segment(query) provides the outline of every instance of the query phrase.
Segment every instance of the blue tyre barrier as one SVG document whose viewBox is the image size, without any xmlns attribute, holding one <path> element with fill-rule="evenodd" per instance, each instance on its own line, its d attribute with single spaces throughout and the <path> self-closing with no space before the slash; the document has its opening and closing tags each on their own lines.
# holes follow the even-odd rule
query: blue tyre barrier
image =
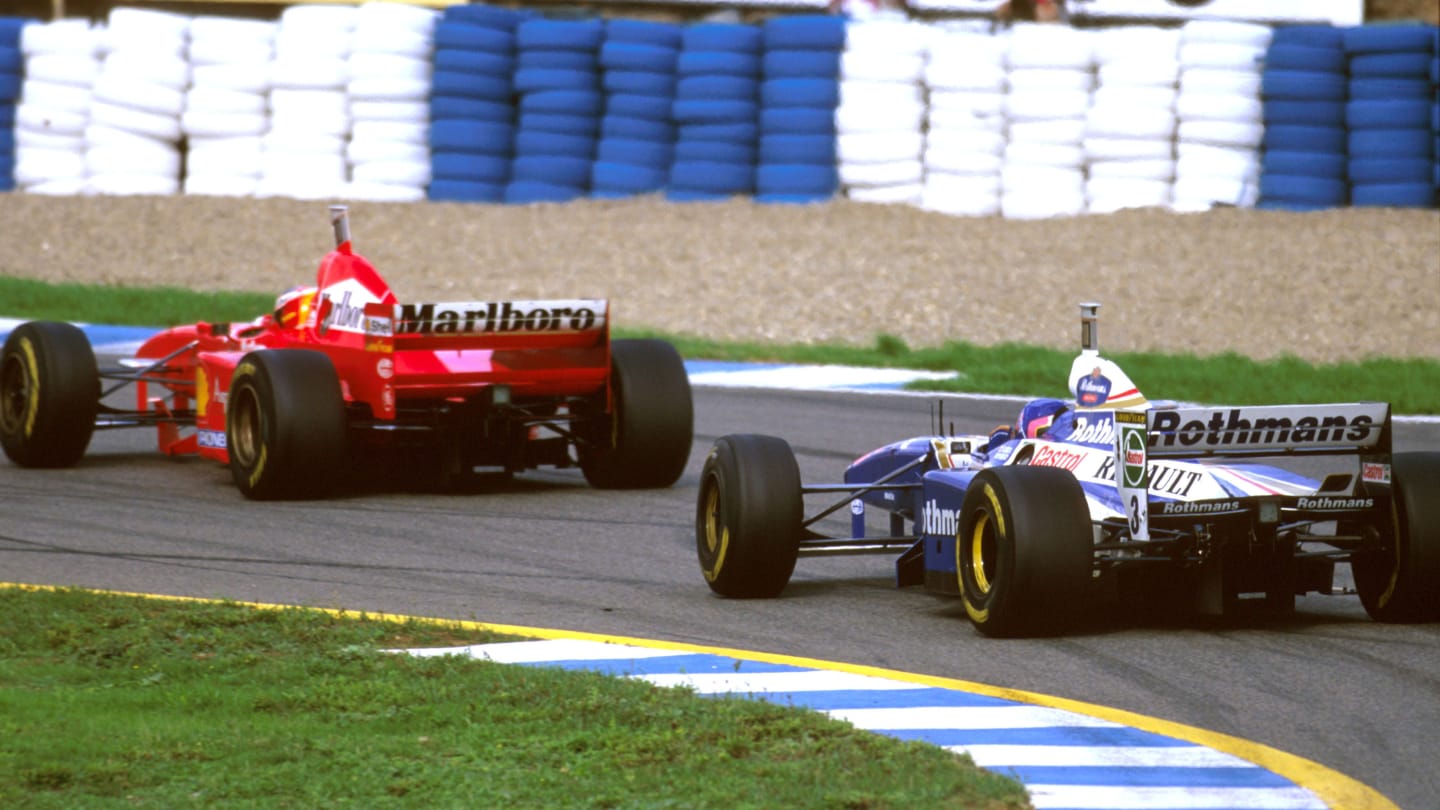
<svg viewBox="0 0 1440 810">
<path fill-rule="evenodd" d="M 648 96 L 673 97 L 677 80 L 672 73 L 634 71 L 624 70 L 605 70 L 601 76 L 601 86 L 605 92 L 615 94 L 628 94 Z"/>
<path fill-rule="evenodd" d="M 598 161 L 593 164 L 591 178 L 591 187 L 599 191 L 624 192 L 633 194 L 657 191 L 665 186 L 668 175 L 668 167 L 643 166 L 625 163 Z"/>
<path fill-rule="evenodd" d="M 1365 184 L 1426 183 L 1431 180 L 1433 171 L 1433 160 L 1426 158 L 1354 158 L 1349 161 L 1348 171 L 1349 180 L 1355 184 Z"/>
<path fill-rule="evenodd" d="M 754 25 L 730 23 L 695 23 L 684 29 L 681 39 L 681 48 L 685 51 L 715 51 L 757 54 L 762 50 L 762 34 L 760 29 Z"/>
<path fill-rule="evenodd" d="M 1348 96 L 1348 83 L 1344 75 L 1316 71 L 1270 70 L 1262 71 L 1261 86 L 1261 94 L 1266 98 L 1301 100 L 1344 101 Z"/>
<path fill-rule="evenodd" d="M 563 157 L 584 160 L 592 159 L 597 143 L 597 138 L 588 136 L 532 131 L 520 129 L 515 136 L 514 154 L 518 157 Z"/>
<path fill-rule="evenodd" d="M 430 129 L 429 143 L 432 149 L 438 151 L 458 151 L 502 155 L 508 155 L 512 153 L 515 130 L 509 123 L 453 119 L 433 122 Z"/>
<path fill-rule="evenodd" d="M 1260 181 L 1260 191 L 1262 199 L 1273 200 L 1282 200 L 1319 205 L 1336 206 L 1345 204 L 1348 194 L 1349 186 L 1343 179 L 1273 174 L 1262 174 Z"/>
<path fill-rule="evenodd" d="M 599 134 L 599 118 L 594 116 L 566 115 L 550 113 L 523 113 L 519 116 L 518 129 L 525 131 L 544 132 L 593 138 Z"/>
<path fill-rule="evenodd" d="M 724 124 L 756 121 L 759 107 L 752 101 L 728 100 L 689 100 L 677 99 L 672 106 L 671 116 L 678 124 Z"/>
<path fill-rule="evenodd" d="M 436 23 L 433 39 L 435 49 L 457 49 L 509 54 L 515 50 L 515 36 L 512 30 L 460 22 L 442 21 Z"/>
<path fill-rule="evenodd" d="M 606 41 L 599 50 L 599 64 L 609 70 L 615 70 L 670 73 L 674 71 L 679 53 L 677 49 L 663 46 L 624 42 Z"/>
<path fill-rule="evenodd" d="M 760 83 L 755 78 L 720 74 L 690 76 L 678 79 L 675 86 L 674 98 L 678 101 L 728 100 L 752 102 L 757 99 Z"/>
<path fill-rule="evenodd" d="M 1271 174 L 1314 177 L 1336 179 L 1345 179 L 1348 171 L 1348 161 L 1345 154 L 1278 150 L 1267 150 L 1262 157 L 1262 172 Z"/>
<path fill-rule="evenodd" d="M 568 70 L 592 72 L 598 69 L 600 63 L 595 53 L 591 51 L 556 49 L 526 48 L 517 51 L 517 65 L 521 70 L 530 69 Z"/>
<path fill-rule="evenodd" d="M 1278 125 L 1267 127 L 1264 136 L 1264 144 L 1267 149 L 1280 150 L 1308 151 L 1332 153 L 1342 153 L 1346 152 L 1347 132 L 1343 127 L 1327 127 L 1296 125 Z"/>
<path fill-rule="evenodd" d="M 713 140 L 683 137 L 674 144 L 673 159 L 679 161 L 699 161 L 712 160 L 726 163 L 743 164 L 752 164 L 756 162 L 758 154 L 757 148 L 752 142 Z"/>
<path fill-rule="evenodd" d="M 1396 183 L 1394 184 L 1357 184 L 1351 188 L 1351 205 L 1369 207 L 1432 207 L 1436 200 L 1435 187 L 1430 183 Z"/>
<path fill-rule="evenodd" d="M 673 141 L 676 134 L 676 126 L 667 120 L 657 120 L 633 117 L 610 113 L 602 117 L 600 123 L 600 138 L 629 138 L 653 141 Z"/>
<path fill-rule="evenodd" d="M 616 18 L 606 21 L 605 36 L 606 42 L 613 42 L 660 46 L 670 49 L 680 49 L 684 28 L 679 24 L 641 20 Z"/>
<path fill-rule="evenodd" d="M 837 160 L 835 137 L 825 135 L 785 135 L 762 135 L 759 140 L 759 161 L 763 164 L 801 164 L 834 165 Z"/>
<path fill-rule="evenodd" d="M 839 104 L 839 85 L 836 79 L 828 79 L 795 78 L 793 79 L 773 79 L 762 82 L 760 96 L 762 105 L 768 107 L 815 107 L 833 109 Z"/>
<path fill-rule="evenodd" d="M 841 50 L 770 50 L 762 55 L 762 75 L 768 79 L 791 78 L 810 78 L 833 79 L 839 76 L 840 68 Z"/>
<path fill-rule="evenodd" d="M 1263 116 L 1266 124 L 1292 124 L 1331 127 L 1341 127 L 1345 125 L 1346 117 L 1346 103 L 1339 101 L 1299 101 L 1266 99 L 1263 106 Z"/>
<path fill-rule="evenodd" d="M 670 143 L 626 138 L 603 138 L 598 143 L 596 151 L 596 162 L 616 163 L 655 168 L 667 168 L 673 160 L 676 152 L 676 146 Z"/>
<path fill-rule="evenodd" d="M 659 121 L 668 121 L 671 117 L 673 102 L 670 97 L 621 93 L 609 95 L 606 101 L 606 113 L 610 115 Z"/>
<path fill-rule="evenodd" d="M 514 122 L 516 110 L 512 103 L 450 96 L 437 96 L 430 99 L 430 117 L 432 121 L 448 119 L 463 119 L 507 123 Z"/>
<path fill-rule="evenodd" d="M 513 93 L 513 85 L 509 76 L 502 76 L 444 71 L 435 71 L 432 76 L 432 95 L 441 96 L 454 96 L 494 101 L 508 101 Z"/>
<path fill-rule="evenodd" d="M 520 98 L 519 106 L 522 113 L 549 113 L 573 115 L 600 115 L 604 108 L 604 96 L 597 90 L 544 90 L 525 94 Z"/>
<path fill-rule="evenodd" d="M 498 29 L 512 32 L 522 22 L 533 17 L 533 12 L 516 10 L 480 4 L 481 5 L 451 5 L 444 10 L 441 21 L 437 23 L 437 27 L 454 22 L 459 22 L 471 25 Z"/>
<path fill-rule="evenodd" d="M 1349 96 L 1351 100 L 1389 100 L 1404 99 L 1427 100 L 1431 97 L 1430 83 L 1428 79 L 1376 78 L 1352 78 L 1349 82 Z"/>
<path fill-rule="evenodd" d="M 597 72 L 593 70 L 535 69 L 518 69 L 514 75 L 514 89 L 520 93 L 535 93 L 549 91 L 594 91 L 599 89 L 599 77 Z"/>
<path fill-rule="evenodd" d="M 1432 104 L 1425 100 L 1360 100 L 1349 102 L 1346 108 L 1346 124 L 1353 129 L 1390 129 L 1425 128 L 1430 125 Z"/>
<path fill-rule="evenodd" d="M 838 190 L 839 183 L 838 172 L 835 165 L 793 164 L 762 164 L 756 168 L 756 192 L 762 194 L 786 194 L 831 195 Z"/>
<path fill-rule="evenodd" d="M 1375 78 L 1428 78 L 1432 57 L 1428 52 L 1413 51 L 1407 52 L 1364 54 L 1356 55 L 1349 60 L 1349 70 L 1352 77 Z"/>
<path fill-rule="evenodd" d="M 518 180 L 505 185 L 502 201 L 509 204 L 524 204 L 550 202 L 566 202 L 583 197 L 586 193 L 585 188 L 580 186 L 566 186 L 538 181 Z"/>
<path fill-rule="evenodd" d="M 431 154 L 432 175 L 437 179 L 465 181 L 499 185 L 505 183 L 510 177 L 511 161 L 508 157 L 467 152 L 437 151 Z"/>
<path fill-rule="evenodd" d="M 1297 45 L 1309 47 L 1320 47 L 1344 49 L 1344 29 L 1325 25 L 1294 25 L 1277 27 L 1273 32 L 1272 45 Z"/>
<path fill-rule="evenodd" d="M 1272 44 L 1268 49 L 1264 58 L 1264 67 L 1268 70 L 1283 70 L 1306 71 L 1342 74 L 1347 70 L 1347 56 L 1341 48 L 1298 45 Z"/>
<path fill-rule="evenodd" d="M 754 192 L 755 172 L 754 164 L 738 164 L 713 161 L 677 161 L 670 167 L 669 184 L 672 189 L 722 194 L 748 194 Z"/>
<path fill-rule="evenodd" d="M 798 15 L 774 17 L 762 24 L 761 29 L 763 46 L 768 50 L 787 49 L 811 49 L 840 51 L 846 44 L 846 22 L 844 17 L 836 15 L 802 14 Z"/>
<path fill-rule="evenodd" d="M 469 74 L 477 74 L 507 79 L 514 71 L 516 64 L 515 58 L 507 53 L 500 53 L 478 50 L 467 50 L 456 48 L 442 48 L 435 51 L 432 58 L 432 64 L 434 72 Z"/>
<path fill-rule="evenodd" d="M 717 74 L 756 77 L 761 73 L 761 60 L 756 54 L 731 51 L 682 51 L 677 56 L 675 71 L 677 75 L 683 77 L 688 76 Z"/>
<path fill-rule="evenodd" d="M 1344 48 L 1350 54 L 1408 51 L 1434 52 L 1435 48 L 1433 27 L 1418 25 L 1365 25 L 1344 29 Z"/>
<path fill-rule="evenodd" d="M 1432 157 L 1433 137 L 1429 129 L 1368 129 L 1351 131 L 1348 136 L 1348 152 L 1353 156 L 1380 156 L 1398 158 Z"/>
<path fill-rule="evenodd" d="M 596 51 L 601 45 L 604 35 L 604 23 L 599 20 L 563 20 L 531 19 L 523 22 L 516 28 L 516 47 L 522 49 L 527 48 Z"/>
<path fill-rule="evenodd" d="M 512 181 L 533 181 L 562 186 L 584 187 L 588 184 L 593 161 L 588 158 L 570 157 L 555 155 L 529 155 L 518 157 L 514 160 L 511 173 Z"/>
<path fill-rule="evenodd" d="M 766 134 L 836 134 L 834 111 L 821 108 L 801 107 L 766 107 L 761 109 L 759 117 L 760 130 Z"/>
<path fill-rule="evenodd" d="M 503 201 L 504 186 L 500 184 L 455 180 L 440 179 L 432 181 L 428 187 L 427 198 L 433 201 L 473 202 L 483 202 L 498 203 Z"/>
<path fill-rule="evenodd" d="M 678 137 L 687 140 L 753 144 L 759 135 L 758 125 L 748 120 L 739 122 L 704 124 L 681 124 L 678 129 Z"/>
</svg>

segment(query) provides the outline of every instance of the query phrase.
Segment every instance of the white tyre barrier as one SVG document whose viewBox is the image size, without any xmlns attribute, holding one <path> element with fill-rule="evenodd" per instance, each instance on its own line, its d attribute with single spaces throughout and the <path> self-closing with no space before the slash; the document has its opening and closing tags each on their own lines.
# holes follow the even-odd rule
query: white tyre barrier
<svg viewBox="0 0 1440 810">
<path fill-rule="evenodd" d="M 1172 207 L 1178 211 L 1201 211 L 1210 209 L 1217 205 L 1239 207 L 1253 207 L 1259 199 L 1258 181 L 1234 178 L 1186 177 L 1178 177 L 1174 185 Z"/>
<path fill-rule="evenodd" d="M 106 145 L 89 147 L 84 154 L 85 167 L 92 176 L 99 174 L 139 174 L 143 175 L 178 176 L 181 163 L 181 156 L 178 148 L 155 141 L 154 147 L 139 147 L 135 145 Z"/>
<path fill-rule="evenodd" d="M 192 81 L 192 71 L 189 63 L 183 56 L 161 55 L 138 51 L 116 51 L 108 54 L 103 60 L 97 80 L 106 76 L 121 76 L 131 80 L 149 82 L 176 90 L 184 90 Z"/>
<path fill-rule="evenodd" d="M 120 129 L 166 141 L 178 141 L 182 134 L 179 117 L 175 115 L 156 113 L 97 100 L 92 103 L 89 113 L 89 122 L 107 125 Z"/>
<path fill-rule="evenodd" d="M 88 87 L 92 85 L 100 72 L 100 61 L 95 58 L 89 58 L 68 53 L 48 52 L 26 58 L 24 74 L 27 81 L 36 81 L 69 86 Z"/>
<path fill-rule="evenodd" d="M 87 148 L 106 147 L 128 147 L 141 150 L 153 149 L 172 151 L 176 149 L 175 144 L 146 135 L 100 123 L 89 123 L 84 130 L 83 138 Z"/>
<path fill-rule="evenodd" d="M 374 160 L 356 164 L 351 170 L 354 181 L 366 183 L 379 183 L 397 185 L 425 186 L 431 179 L 431 170 L 428 154 L 424 159 L 414 160 Z"/>
<path fill-rule="evenodd" d="M 288 155 L 299 154 L 316 154 L 327 158 L 331 156 L 341 158 L 347 142 L 345 136 L 320 132 L 310 128 L 303 127 L 291 129 L 277 127 L 262 136 L 262 143 L 266 154 L 279 153 Z"/>
<path fill-rule="evenodd" d="M 421 202 L 428 198 L 425 185 L 414 185 L 360 181 L 356 180 L 348 184 L 345 190 L 345 195 L 348 199 L 365 201 L 398 203 Z"/>
<path fill-rule="evenodd" d="M 1097 69 L 1097 79 L 1101 87 L 1112 86 L 1122 86 L 1147 87 L 1151 86 L 1172 87 L 1178 82 L 1181 75 L 1181 66 L 1178 58 L 1141 58 L 1137 57 L 1104 64 Z"/>
<path fill-rule="evenodd" d="M 433 73 L 431 62 L 428 58 L 421 58 L 385 53 L 361 51 L 354 51 L 347 60 L 347 76 L 349 80 L 375 78 L 429 80 Z"/>
<path fill-rule="evenodd" d="M 1002 92 L 976 91 L 932 90 L 929 95 L 929 108 L 931 113 L 939 111 L 955 111 L 982 117 L 1004 117 L 1006 105 L 1006 94 Z"/>
<path fill-rule="evenodd" d="M 938 30 L 928 25 L 907 20 L 873 20 L 853 21 L 846 25 L 845 50 L 851 52 L 877 52 L 897 55 L 924 56 L 931 46 L 931 42 Z"/>
<path fill-rule="evenodd" d="M 1139 106 L 1124 106 L 1115 102 L 1091 107 L 1084 122 L 1084 133 L 1086 137 L 1102 137 L 1156 139 L 1168 142 L 1173 139 L 1177 126 L 1177 118 L 1175 113 L 1166 108 Z"/>
<path fill-rule="evenodd" d="M 998 176 L 1004 164 L 1004 159 L 1000 154 L 952 149 L 942 147 L 928 146 L 923 158 L 928 173 L 942 172 L 959 175 L 977 175 L 995 177 L 998 185 Z"/>
<path fill-rule="evenodd" d="M 378 100 L 403 101 L 427 101 L 430 95 L 431 83 L 428 79 L 371 77 L 351 80 L 346 87 L 351 100 L 372 101 Z"/>
<path fill-rule="evenodd" d="M 1196 91 L 1200 92 L 1244 95 L 1258 98 L 1261 90 L 1261 73 L 1253 69 L 1238 70 L 1215 68 L 1193 68 L 1185 71 L 1181 76 L 1179 84 L 1182 92 Z"/>
<path fill-rule="evenodd" d="M 1210 43 L 1238 45 L 1262 49 L 1268 48 L 1274 36 L 1273 28 L 1262 24 L 1234 21 L 1212 20 L 1195 20 L 1185 23 L 1180 29 L 1180 39 L 1182 44 L 1193 43 Z"/>
<path fill-rule="evenodd" d="M 1177 145 L 1177 176 L 1193 175 L 1198 176 L 1214 175 L 1222 177 L 1249 178 L 1258 176 L 1262 164 L 1256 150 L 1245 147 L 1232 147 L 1182 142 Z"/>
<path fill-rule="evenodd" d="M 267 113 L 221 112 L 202 110 L 189 110 L 182 114 L 180 119 L 182 130 L 191 137 L 213 137 L 259 135 L 268 131 L 270 127 L 270 119 Z"/>
<path fill-rule="evenodd" d="M 1259 124 L 1262 119 L 1263 105 L 1258 96 L 1181 90 L 1176 101 L 1176 114 L 1182 120 L 1209 120 Z"/>
<path fill-rule="evenodd" d="M 1140 159 L 1128 160 L 1122 159 L 1093 162 L 1088 166 L 1088 179 L 1092 181 L 1098 179 L 1121 179 L 1158 181 L 1169 185 L 1174 181 L 1176 160 L 1172 158 L 1160 158 L 1158 159 Z"/>
<path fill-rule="evenodd" d="M 93 96 L 90 87 L 55 83 L 26 77 L 21 84 L 20 103 L 31 105 L 37 108 L 68 111 L 83 114 L 87 113 Z"/>
<path fill-rule="evenodd" d="M 14 175 L 16 183 L 22 188 L 54 180 L 75 179 L 83 180 L 85 173 L 84 155 L 82 151 L 17 146 L 15 153 L 15 162 Z"/>
<path fill-rule="evenodd" d="M 351 135 L 353 141 L 380 140 L 424 145 L 428 143 L 429 128 L 426 121 L 357 120 L 353 122 Z"/>
<path fill-rule="evenodd" d="M 1082 144 L 1088 156 L 1095 161 L 1162 160 L 1173 160 L 1175 147 L 1173 141 L 1150 138 L 1087 137 Z"/>
<path fill-rule="evenodd" d="M 908 131 L 843 133 L 836 137 L 836 151 L 841 163 L 886 163 L 900 161 L 918 160 L 924 149 L 924 137 L 918 130 Z"/>
<path fill-rule="evenodd" d="M 346 158 L 353 164 L 381 161 L 394 162 L 423 162 L 428 166 L 430 158 L 430 151 L 427 145 L 420 143 L 411 143 L 385 139 L 359 138 L 352 136 L 345 148 Z"/>
<path fill-rule="evenodd" d="M 255 42 L 272 43 L 278 27 L 275 21 L 218 16 L 200 15 L 192 19 L 189 26 L 190 40 L 192 44 L 209 41 L 222 42 L 238 42 L 251 43 Z"/>
<path fill-rule="evenodd" d="M 1031 121 L 1017 121 L 1010 124 L 1009 134 L 1012 145 L 1017 143 L 1052 144 L 1078 147 L 1087 133 L 1085 118 L 1058 119 Z"/>
<path fill-rule="evenodd" d="M 22 125 L 17 125 L 14 131 L 14 141 L 16 148 L 26 147 L 64 151 L 83 151 L 86 144 L 86 138 L 83 132 L 75 134 L 63 134 L 34 130 Z"/>
<path fill-rule="evenodd" d="M 103 28 L 94 26 L 86 19 L 70 18 L 45 23 L 25 25 L 21 28 L 20 43 L 21 50 L 28 58 L 43 54 L 64 54 L 78 57 L 99 58 L 102 54 L 102 43 Z"/>
<path fill-rule="evenodd" d="M 17 127 L 37 132 L 58 135 L 82 135 L 89 120 L 88 111 L 83 113 L 74 111 L 43 107 L 22 102 L 16 106 L 16 121 Z"/>
<path fill-rule="evenodd" d="M 1021 68 L 1010 71 L 1007 75 L 1008 90 L 1013 94 L 1031 91 L 1081 91 L 1090 92 L 1095 84 L 1095 74 L 1089 70 L 1081 69 L 1033 68 Z"/>
<path fill-rule="evenodd" d="M 1086 202 L 1083 191 L 1035 189 L 1007 191 L 1000 196 L 1000 214 L 1007 219 L 1020 220 L 1030 220 L 1077 216 L 1085 212 Z"/>
<path fill-rule="evenodd" d="M 1043 191 L 1052 191 L 1058 194 L 1083 194 L 1085 175 L 1082 169 L 1032 164 L 1017 164 L 1009 163 L 1001 170 L 1000 179 L 1003 192 L 1036 193 Z"/>
<path fill-rule="evenodd" d="M 1006 51 L 1006 64 L 1011 68 L 1070 68 L 1081 69 L 1093 67 L 1094 57 L 1092 37 L 1089 31 L 1061 26 L 1038 24 L 1017 24 L 1013 27 Z"/>
<path fill-rule="evenodd" d="M 840 78 L 845 81 L 851 80 L 889 82 L 918 82 L 924 77 L 926 62 L 922 53 L 909 54 L 892 52 L 846 51 L 840 55 Z"/>
<path fill-rule="evenodd" d="M 1264 126 L 1258 123 L 1226 121 L 1194 120 L 1190 121 L 1181 120 L 1177 128 L 1178 139 L 1182 142 L 1192 142 L 1205 144 L 1237 146 L 1258 148 L 1263 141 L 1264 133 Z"/>
<path fill-rule="evenodd" d="M 347 61 L 343 55 L 314 55 L 280 56 L 277 49 L 277 57 L 269 64 L 269 84 L 272 88 L 303 89 L 314 89 L 318 90 L 344 88 L 349 79 Z"/>
<path fill-rule="evenodd" d="M 89 188 L 86 180 L 82 177 L 74 178 L 59 178 L 41 181 L 34 184 L 23 186 L 25 193 L 53 196 L 81 196 L 89 193 Z"/>
<path fill-rule="evenodd" d="M 891 161 L 880 163 L 843 163 L 838 166 L 838 173 L 841 184 L 847 186 L 885 186 L 918 183 L 922 181 L 924 176 L 924 168 L 918 157 L 916 159 Z"/>
<path fill-rule="evenodd" d="M 269 106 L 266 94 L 240 91 L 219 87 L 197 85 L 188 90 L 185 99 L 185 112 L 241 113 L 246 114 L 264 114 Z"/>
<path fill-rule="evenodd" d="M 202 174 L 210 176 L 230 175 L 257 178 L 263 171 L 262 159 L 264 152 L 261 138 L 256 135 L 235 137 L 197 138 L 190 141 L 186 157 L 187 174 Z"/>
<path fill-rule="evenodd" d="M 1168 205 L 1173 199 L 1173 183 L 1167 180 L 1120 177 L 1090 177 L 1086 183 L 1086 192 L 1090 210 L 1104 209 L 1108 212 L 1121 208 L 1156 207 Z M 1097 201 L 1105 201 L 1104 205 L 1096 206 Z"/>
<path fill-rule="evenodd" d="M 876 204 L 897 204 L 916 205 L 920 203 L 924 188 L 921 183 L 910 183 L 885 186 L 853 187 L 846 189 L 845 194 L 849 199 L 856 202 Z"/>
<path fill-rule="evenodd" d="M 836 131 L 840 134 L 867 132 L 907 131 L 912 130 L 918 131 L 925 117 L 926 107 L 921 103 L 892 102 L 881 106 L 872 106 L 862 107 L 843 103 L 835 109 Z"/>
<path fill-rule="evenodd" d="M 116 72 L 105 70 L 95 81 L 92 91 L 96 100 L 149 113 L 177 118 L 185 108 L 185 91 L 172 87 Z"/>
<path fill-rule="evenodd" d="M 1083 168 L 1086 162 L 1085 150 L 1078 144 L 1032 143 L 1013 141 L 1007 146 L 1004 156 L 1005 168 L 1025 166 L 1054 167 L 1079 170 Z"/>
<path fill-rule="evenodd" d="M 192 40 L 189 44 L 188 55 L 192 67 L 216 64 L 251 63 L 266 63 L 273 57 L 273 44 L 268 40 L 230 39 L 212 38 Z"/>
<path fill-rule="evenodd" d="M 188 171 L 182 185 L 182 190 L 185 195 L 232 197 L 253 197 L 257 195 L 259 184 L 258 176 L 247 176 L 220 172 L 216 173 L 207 173 Z"/>
<path fill-rule="evenodd" d="M 877 81 L 844 80 L 838 84 L 840 104 L 847 107 L 856 107 L 883 106 L 891 103 L 908 105 L 925 103 L 924 91 L 920 85 L 912 83 Z"/>
<path fill-rule="evenodd" d="M 271 88 L 269 61 L 262 63 L 246 63 L 207 65 L 196 66 L 193 71 L 194 85 L 247 92 L 267 93 Z"/>
<path fill-rule="evenodd" d="M 350 102 L 350 117 L 357 122 L 364 120 L 408 123 L 427 122 L 429 117 L 429 102 L 418 101 L 359 100 Z"/>
<path fill-rule="evenodd" d="M 1002 93 L 1008 88 L 1006 71 L 1002 63 L 981 61 L 967 57 L 940 57 L 932 56 L 923 73 L 924 83 L 933 90 L 972 91 Z"/>
<path fill-rule="evenodd" d="M 361 29 L 354 32 L 348 43 L 352 52 L 360 51 L 392 54 L 416 58 L 425 56 L 433 52 L 433 37 L 422 33 L 413 31 L 393 31 Z"/>
<path fill-rule="evenodd" d="M 1192 68 L 1205 68 L 1239 70 L 1249 69 L 1258 70 L 1264 59 L 1265 48 L 1240 44 L 1199 42 L 1182 44 L 1179 53 L 1179 59 L 1182 71 Z"/>
<path fill-rule="evenodd" d="M 1174 84 L 1166 86 L 1144 86 L 1110 85 L 1102 83 L 1092 94 L 1091 113 L 1095 108 L 1138 109 L 1154 109 L 1173 111 L 1178 92 Z"/>
<path fill-rule="evenodd" d="M 979 129 L 938 129 L 932 128 L 927 137 L 927 148 L 971 152 L 998 156 L 1003 154 L 1007 140 L 1002 132 Z"/>
<path fill-rule="evenodd" d="M 1010 120 L 1046 120 L 1058 118 L 1083 118 L 1090 105 L 1090 94 L 1088 90 L 1052 90 L 1034 89 L 1009 93 L 1005 99 L 1005 113 Z"/>
<path fill-rule="evenodd" d="M 1152 60 L 1175 59 L 1180 45 L 1180 30 L 1176 28 L 1163 28 L 1156 26 L 1132 25 L 1101 29 L 1095 32 L 1092 39 L 1092 47 L 1096 63 L 1100 66 L 1137 59 Z"/>
</svg>

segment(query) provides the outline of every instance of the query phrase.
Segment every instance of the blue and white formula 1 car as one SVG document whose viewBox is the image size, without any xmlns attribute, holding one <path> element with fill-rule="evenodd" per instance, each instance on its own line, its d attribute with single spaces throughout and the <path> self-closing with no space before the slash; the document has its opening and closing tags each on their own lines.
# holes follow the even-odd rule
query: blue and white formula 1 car
<svg viewBox="0 0 1440 810">
<path fill-rule="evenodd" d="M 972 624 L 986 636 L 1008 637 L 1057 633 L 1085 608 L 1108 597 L 1214 615 L 1253 599 L 1280 612 L 1293 611 L 1296 594 L 1357 592 L 1370 617 L 1383 622 L 1440 621 L 1440 453 L 1392 453 L 1390 405 L 1378 402 L 1313 405 L 1197 407 L 1148 402 L 1121 369 L 1098 353 L 1098 304 L 1082 304 L 1082 348 L 1068 378 L 1075 400 L 1037 399 L 1023 406 L 1018 423 L 985 435 L 933 435 L 907 439 L 877 449 L 850 464 L 841 484 L 803 485 L 792 450 L 782 438 L 730 434 L 717 440 L 704 465 L 696 512 L 697 549 L 702 572 L 712 591 L 731 598 L 779 596 L 802 555 L 897 553 L 897 583 L 961 597 Z M 850 536 L 821 536 L 815 525 L 849 505 Z M 889 514 L 888 534 L 867 534 L 866 513 L 874 508 Z M 1351 564 L 1355 588 L 1334 589 L 1336 563 Z M 823 494 L 834 502 L 807 516 L 804 496 Z"/>
</svg>

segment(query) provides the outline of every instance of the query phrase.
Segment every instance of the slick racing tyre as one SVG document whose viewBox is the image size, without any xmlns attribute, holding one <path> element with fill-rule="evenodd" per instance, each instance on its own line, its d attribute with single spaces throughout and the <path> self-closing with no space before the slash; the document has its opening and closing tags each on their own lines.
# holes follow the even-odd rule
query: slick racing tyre
<svg viewBox="0 0 1440 810">
<path fill-rule="evenodd" d="M 87 337 L 79 328 L 64 322 L 28 322 L 17 327 L 6 340 L 0 359 L 0 443 L 9 459 L 19 466 L 34 468 L 60 468 L 74 466 L 84 454 L 93 433 L 99 402 L 100 385 L 96 360 Z"/>
<path fill-rule="evenodd" d="M 1355 553 L 1352 564 L 1357 591 L 1368 614 L 1377 621 L 1395 623 L 1440 622 L 1440 452 L 1394 454 L 1392 462 L 1392 499 L 1389 526 L 1382 529 L 1385 546 L 1376 550 Z"/>
<path fill-rule="evenodd" d="M 760 435 L 727 435 L 716 441 L 704 465 L 697 502 L 696 523 L 697 551 L 702 572 L 711 590 L 722 596 L 738 598 L 771 598 L 779 595 L 792 575 L 798 555 L 803 510 L 799 469 L 790 446 L 782 439 Z"/>
<path fill-rule="evenodd" d="M 245 497 L 256 500 L 272 500 L 322 497 L 332 492 L 346 461 L 346 421 L 339 377 L 330 358 L 323 353 L 305 350 L 261 350 L 246 355 L 235 370 L 228 399 L 225 427 L 233 481 Z"/>
<path fill-rule="evenodd" d="M 687 374 L 678 352 L 666 341 L 649 339 L 616 340 L 611 345 L 613 413 L 599 420 L 588 444 L 581 445 L 580 462 L 585 478 L 593 486 L 606 489 L 661 488 L 677 482 L 688 461 L 693 437 L 693 402 Z"/>
<path fill-rule="evenodd" d="M 981 470 L 967 490 L 962 505 L 956 548 L 961 591 L 968 616 L 978 632 L 990 637 L 1014 637 L 1042 635 L 1061 631 L 1082 605 L 1091 577 L 1093 562 L 1091 520 L 1082 489 L 1069 471 L 1047 467 L 1017 466 Z"/>
</svg>

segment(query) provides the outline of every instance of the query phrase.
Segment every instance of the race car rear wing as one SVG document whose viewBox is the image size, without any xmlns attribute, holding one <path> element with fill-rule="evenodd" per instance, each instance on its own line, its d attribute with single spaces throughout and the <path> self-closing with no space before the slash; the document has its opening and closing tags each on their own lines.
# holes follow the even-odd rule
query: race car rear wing
<svg viewBox="0 0 1440 810">
<path fill-rule="evenodd" d="M 430 349 L 592 347 L 604 343 L 608 335 L 608 302 L 602 299 L 568 299 L 560 300 L 484 301 L 381 305 L 366 306 L 366 338 L 392 339 L 395 350 Z"/>
<path fill-rule="evenodd" d="M 1390 453 L 1390 405 L 1380 402 L 1330 404 L 1230 407 L 1192 407 L 1146 410 L 1147 450 L 1150 456 L 1165 457 L 1310 454 L 1350 454 L 1362 452 Z"/>
</svg>

